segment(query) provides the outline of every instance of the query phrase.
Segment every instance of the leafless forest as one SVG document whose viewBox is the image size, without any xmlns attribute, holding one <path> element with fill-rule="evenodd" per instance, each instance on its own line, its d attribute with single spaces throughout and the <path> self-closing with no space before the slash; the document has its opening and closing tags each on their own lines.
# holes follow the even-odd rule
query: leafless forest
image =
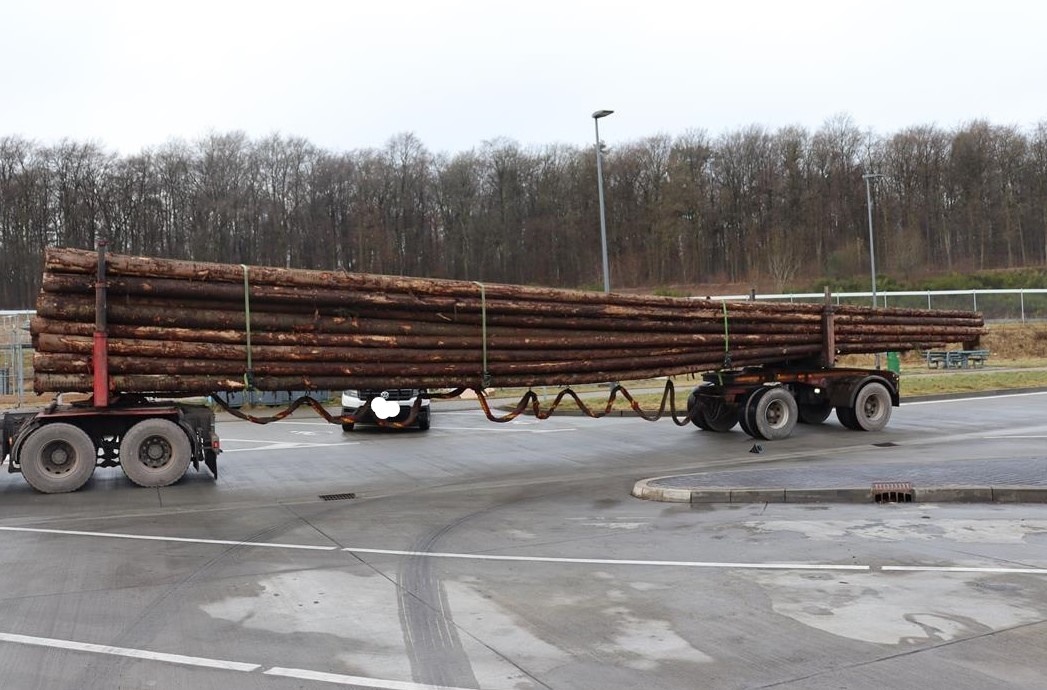
<svg viewBox="0 0 1047 690">
<path fill-rule="evenodd" d="M 96 143 L 65 141 L 49 146 L 12 135 L 0 139 L 0 308 L 30 308 L 39 287 L 44 246 L 93 247 L 98 236 L 107 238 L 113 251 L 163 257 L 570 287 L 600 287 L 601 261 L 594 147 L 555 145 L 529 149 L 509 140 L 490 141 L 466 153 L 434 154 L 413 134 L 394 135 L 383 148 L 333 153 L 299 138 L 274 135 L 256 140 L 236 132 L 216 133 L 194 142 L 177 141 L 124 157 Z M 901 277 L 1047 264 L 1047 121 L 1027 130 L 977 120 L 951 129 L 919 125 L 887 136 L 863 130 L 841 115 L 812 132 L 798 126 L 771 131 L 755 125 L 715 136 L 697 130 L 677 137 L 656 136 L 604 150 L 604 165 L 612 285 L 616 288 L 743 281 L 771 291 L 823 278 L 844 279 L 869 274 L 865 171 L 884 174 L 872 182 L 878 274 Z"/>
</svg>

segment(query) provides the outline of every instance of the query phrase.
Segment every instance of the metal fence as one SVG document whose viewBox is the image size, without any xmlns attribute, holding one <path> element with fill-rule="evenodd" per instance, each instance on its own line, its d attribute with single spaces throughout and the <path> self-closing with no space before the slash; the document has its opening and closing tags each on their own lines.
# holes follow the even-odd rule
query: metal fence
<svg viewBox="0 0 1047 690">
<path fill-rule="evenodd" d="M 1047 289 L 972 289 L 967 290 L 915 291 L 898 291 L 876 292 L 876 305 L 880 307 L 937 309 L 942 310 L 970 310 L 982 312 L 985 321 L 1047 321 Z M 722 295 L 711 297 L 718 300 L 750 300 L 800 302 L 820 302 L 824 300 L 824 293 L 797 293 L 763 294 L 751 293 L 747 295 Z M 833 303 L 872 306 L 872 292 L 833 292 L 832 297 Z"/>
<path fill-rule="evenodd" d="M 26 394 L 32 387 L 32 346 L 29 331 L 29 320 L 34 312 L 26 311 L 0 311 L 0 401 L 17 404 L 24 402 Z"/>
</svg>

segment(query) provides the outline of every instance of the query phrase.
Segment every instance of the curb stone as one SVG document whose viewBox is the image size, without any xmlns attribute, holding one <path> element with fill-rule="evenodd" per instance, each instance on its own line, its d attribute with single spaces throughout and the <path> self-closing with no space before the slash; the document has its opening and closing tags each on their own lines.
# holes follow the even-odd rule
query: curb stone
<svg viewBox="0 0 1047 690">
<path fill-rule="evenodd" d="M 703 504 L 725 503 L 730 504 L 765 503 L 876 503 L 869 487 L 817 488 L 790 489 L 786 488 L 698 487 L 691 489 L 671 488 L 652 486 L 648 483 L 662 478 L 641 479 L 633 487 L 631 495 L 641 499 L 665 502 Z M 948 502 L 971 503 L 1047 503 L 1047 487 L 1033 486 L 936 486 L 913 488 L 913 503 L 937 503 Z"/>
</svg>

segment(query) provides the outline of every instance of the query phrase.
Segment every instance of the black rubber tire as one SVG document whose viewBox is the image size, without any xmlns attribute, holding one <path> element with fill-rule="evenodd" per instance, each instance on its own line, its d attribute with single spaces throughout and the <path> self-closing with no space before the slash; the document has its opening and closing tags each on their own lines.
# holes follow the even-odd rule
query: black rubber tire
<svg viewBox="0 0 1047 690">
<path fill-rule="evenodd" d="M 837 406 L 835 409 L 838 419 L 845 428 L 852 430 L 861 430 L 861 428 L 858 424 L 853 407 Z"/>
<path fill-rule="evenodd" d="M 782 387 L 773 387 L 765 390 L 751 407 L 751 428 L 762 438 L 766 440 L 780 440 L 788 437 L 794 429 L 798 419 L 798 410 L 796 401 L 790 391 Z"/>
<path fill-rule="evenodd" d="M 714 383 L 706 382 L 694 388 L 688 399 L 688 413 L 692 411 L 692 406 L 697 405 L 692 418 L 693 423 L 704 430 L 720 433 L 728 432 L 737 425 L 739 417 L 737 408 L 727 403 L 720 395 L 721 390 Z"/>
<path fill-rule="evenodd" d="M 727 432 L 734 428 L 739 422 L 739 414 L 737 408 L 730 405 L 720 397 L 715 399 L 706 399 L 702 404 L 704 419 L 708 429 L 715 432 Z"/>
<path fill-rule="evenodd" d="M 817 403 L 812 403 L 798 404 L 799 422 L 805 424 L 821 424 L 829 417 L 833 410 L 833 406 L 827 401 Z"/>
<path fill-rule="evenodd" d="M 423 431 L 429 430 L 431 426 L 431 412 L 429 408 L 423 408 L 419 410 L 417 417 L 417 424 L 419 429 Z"/>
<path fill-rule="evenodd" d="M 65 423 L 50 423 L 42 426 L 31 433 L 23 442 L 19 456 L 21 469 L 24 478 L 33 488 L 42 493 L 62 493 L 75 491 L 83 486 L 90 478 L 97 463 L 97 449 L 88 434 L 78 427 Z"/>
<path fill-rule="evenodd" d="M 887 424 L 891 416 L 892 404 L 890 393 L 885 385 L 877 381 L 872 381 L 862 386 L 856 397 L 853 410 L 857 429 L 865 431 L 878 431 L 883 429 Z"/>
<path fill-rule="evenodd" d="M 699 402 L 699 392 L 702 387 L 700 386 L 694 388 L 689 395 L 687 401 L 687 414 L 690 416 L 692 424 L 704 430 L 709 430 L 704 414 L 703 406 Z"/>
<path fill-rule="evenodd" d="M 351 432 L 354 430 L 355 424 L 353 423 L 342 423 L 341 426 L 343 432 Z"/>
<path fill-rule="evenodd" d="M 152 418 L 137 422 L 125 433 L 121 441 L 119 454 L 121 466 L 126 476 L 135 484 L 145 487 L 163 487 L 177 482 L 186 472 L 191 461 L 192 449 L 188 435 L 175 423 L 166 419 Z"/>
<path fill-rule="evenodd" d="M 744 432 L 751 437 L 755 438 L 759 438 L 754 428 L 755 420 L 754 415 L 755 407 L 759 400 L 769 389 L 761 387 L 750 393 L 742 403 L 738 421 L 741 427 Z"/>
</svg>

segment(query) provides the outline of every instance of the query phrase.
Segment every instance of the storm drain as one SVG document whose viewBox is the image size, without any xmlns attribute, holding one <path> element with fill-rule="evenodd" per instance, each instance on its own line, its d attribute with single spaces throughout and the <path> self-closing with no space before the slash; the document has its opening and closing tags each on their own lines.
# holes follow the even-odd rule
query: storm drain
<svg viewBox="0 0 1047 690">
<path fill-rule="evenodd" d="M 353 499 L 357 497 L 355 493 L 337 493 L 335 494 L 330 494 L 320 495 L 319 498 L 324 501 L 333 501 Z"/>
<path fill-rule="evenodd" d="M 900 503 L 913 501 L 913 489 L 910 482 L 873 482 L 871 491 L 873 499 L 876 503 Z"/>
<path fill-rule="evenodd" d="M 889 441 L 887 442 L 883 442 L 871 444 L 875 447 L 887 448 L 888 447 L 895 447 L 898 445 L 894 442 Z"/>
</svg>

